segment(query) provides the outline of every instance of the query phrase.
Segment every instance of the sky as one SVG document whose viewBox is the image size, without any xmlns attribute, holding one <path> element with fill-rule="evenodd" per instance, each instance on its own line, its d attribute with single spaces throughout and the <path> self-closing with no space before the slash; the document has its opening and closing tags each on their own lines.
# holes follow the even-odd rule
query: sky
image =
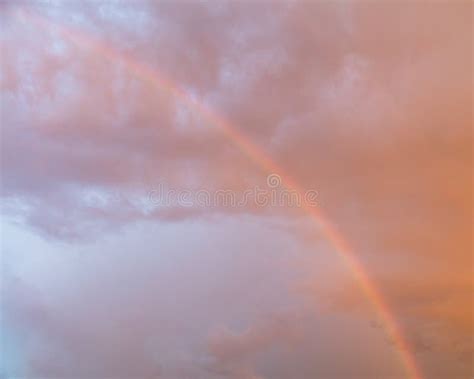
<svg viewBox="0 0 474 379">
<path fill-rule="evenodd" d="M 472 3 L 462 2 L 176 1 L 5 1 L 0 1 L 0 157 L 1 176 L 0 379 L 21 379 L 466 379 L 473 376 L 472 144 Z"/>
</svg>

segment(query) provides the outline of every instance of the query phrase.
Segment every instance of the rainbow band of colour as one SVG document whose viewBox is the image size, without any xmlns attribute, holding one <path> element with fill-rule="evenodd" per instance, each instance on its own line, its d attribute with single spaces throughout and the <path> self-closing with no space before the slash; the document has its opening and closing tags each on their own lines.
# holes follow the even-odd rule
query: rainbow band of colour
<svg viewBox="0 0 474 379">
<path fill-rule="evenodd" d="M 130 74 L 162 91 L 166 91 L 193 111 L 197 112 L 205 120 L 215 126 L 258 166 L 269 174 L 276 174 L 280 176 L 282 183 L 288 190 L 295 191 L 303 198 L 303 189 L 280 167 L 276 165 L 264 151 L 240 132 L 225 118 L 214 110 L 192 97 L 172 80 L 165 76 L 156 69 L 140 62 L 130 56 L 118 51 L 98 40 L 77 30 L 66 27 L 29 11 L 22 10 L 17 13 L 21 19 L 29 22 L 40 28 L 59 30 L 62 35 L 75 44 L 87 49 L 91 50 L 109 60 L 120 62 Z M 326 239 L 334 248 L 353 275 L 362 291 L 373 307 L 381 321 L 387 335 L 396 347 L 408 378 L 413 379 L 423 379 L 422 374 L 401 330 L 381 293 L 343 237 L 320 209 L 303 204 L 302 208 L 309 217 L 317 223 L 320 231 Z"/>
</svg>

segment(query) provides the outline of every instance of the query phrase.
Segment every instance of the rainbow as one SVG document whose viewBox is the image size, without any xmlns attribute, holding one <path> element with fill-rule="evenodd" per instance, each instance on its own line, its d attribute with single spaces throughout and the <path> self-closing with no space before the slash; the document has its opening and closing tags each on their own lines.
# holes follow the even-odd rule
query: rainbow
<svg viewBox="0 0 474 379">
<path fill-rule="evenodd" d="M 263 170 L 270 174 L 276 174 L 280 176 L 282 183 L 287 189 L 297 193 L 303 198 L 304 190 L 260 148 L 242 133 L 228 120 L 217 112 L 191 96 L 172 80 L 156 69 L 138 61 L 130 55 L 120 52 L 100 41 L 79 31 L 52 21 L 28 10 L 23 9 L 16 12 L 20 20 L 28 21 L 40 29 L 48 29 L 55 28 L 66 38 L 77 45 L 93 51 L 106 59 L 120 62 L 130 74 L 160 90 L 165 90 L 172 96 L 176 98 L 193 111 L 197 112 L 202 118 L 216 127 L 245 154 Z M 325 238 L 329 241 L 353 275 L 360 288 L 376 312 L 384 327 L 385 332 L 395 346 L 408 378 L 413 379 L 424 379 L 421 371 L 401 329 L 382 294 L 370 277 L 342 235 L 324 214 L 321 210 L 303 203 L 301 208 L 312 220 L 316 222 Z"/>
</svg>

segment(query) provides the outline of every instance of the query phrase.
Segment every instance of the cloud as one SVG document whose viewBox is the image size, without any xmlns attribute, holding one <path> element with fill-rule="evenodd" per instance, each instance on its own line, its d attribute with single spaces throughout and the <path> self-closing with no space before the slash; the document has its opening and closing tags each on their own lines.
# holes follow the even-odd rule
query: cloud
<svg viewBox="0 0 474 379">
<path fill-rule="evenodd" d="M 151 207 L 149 195 L 159 182 L 176 189 L 230 190 L 239 193 L 265 182 L 266 173 L 217 127 L 164 88 L 156 88 L 130 68 L 130 61 L 112 60 L 90 44 L 75 43 L 58 25 L 86 39 L 102 41 L 104 47 L 162 73 L 188 94 L 231 120 L 236 134 L 250 139 L 305 188 L 317 189 L 321 206 L 346 237 L 363 264 L 376 279 L 407 334 L 428 377 L 470 373 L 472 348 L 471 282 L 472 140 L 472 13 L 471 4 L 334 4 L 313 2 L 273 3 L 183 3 L 141 1 L 133 6 L 121 1 L 97 3 L 67 2 L 2 3 L 1 133 L 2 209 L 8 229 L 3 238 L 11 274 L 5 281 L 8 325 L 16 324 L 9 337 L 20 352 L 10 356 L 15 368 L 30 375 L 49 372 L 65 376 L 118 374 L 128 376 L 176 378 L 189 377 L 282 378 L 321 375 L 340 377 L 398 376 L 400 370 L 379 327 L 369 327 L 374 315 L 317 227 L 292 210 L 263 207 Z M 47 284 L 56 261 L 58 284 Z M 266 258 L 273 248 L 285 264 Z M 358 337 L 371 341 L 359 351 L 355 344 Z M 28 22 L 28 12 L 47 24 Z M 32 330 L 35 337 L 27 342 L 23 333 Z M 36 266 L 24 263 L 35 257 Z"/>
<path fill-rule="evenodd" d="M 93 378 L 106 376 L 152 378 L 207 377 L 285 377 L 292 372 L 303 377 L 321 374 L 336 375 L 332 363 L 335 358 L 341 362 L 340 370 L 364 377 L 372 370 L 397 372 L 399 367 L 392 350 L 385 342 L 381 330 L 372 331 L 364 320 L 354 320 L 326 315 L 305 296 L 300 296 L 295 284 L 308 275 L 306 258 L 312 248 L 298 243 L 290 232 L 276 235 L 273 228 L 261 225 L 258 217 L 186 225 L 140 224 L 124 233 L 93 244 L 76 246 L 52 245 L 17 227 L 5 226 L 10 236 L 20 236 L 21 240 L 10 239 L 4 248 L 9 252 L 4 259 L 7 275 L 3 281 L 2 307 L 5 325 L 16 333 L 5 341 L 14 343 L 21 348 L 21 364 L 16 367 L 8 361 L 5 367 L 8 376 L 76 377 L 85 376 Z M 385 365 L 365 366 L 371 355 L 363 349 L 360 355 L 334 356 L 335 351 L 354 349 L 360 333 L 373 342 L 366 347 L 377 352 Z M 313 251 L 313 267 L 318 260 L 327 262 L 327 258 Z M 341 329 L 337 336 L 333 332 L 337 324 Z M 319 266 L 328 274 L 328 267 Z M 204 237 L 214 235 L 212 241 Z"/>
</svg>

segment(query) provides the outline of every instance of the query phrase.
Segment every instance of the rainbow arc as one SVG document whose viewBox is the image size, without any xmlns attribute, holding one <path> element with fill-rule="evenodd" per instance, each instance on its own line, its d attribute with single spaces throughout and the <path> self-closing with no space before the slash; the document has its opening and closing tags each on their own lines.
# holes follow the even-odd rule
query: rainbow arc
<svg viewBox="0 0 474 379">
<path fill-rule="evenodd" d="M 61 35 L 79 47 L 90 50 L 106 59 L 119 62 L 125 67 L 129 74 L 151 85 L 158 90 L 165 91 L 193 111 L 197 112 L 203 119 L 216 127 L 259 167 L 268 174 L 276 174 L 280 176 L 282 185 L 287 189 L 296 192 L 303 198 L 304 194 L 303 188 L 281 167 L 276 164 L 264 151 L 241 132 L 225 117 L 190 95 L 171 79 L 158 70 L 138 61 L 133 57 L 117 50 L 95 38 L 82 32 L 52 21 L 31 11 L 22 10 L 18 12 L 20 18 L 33 24 L 41 29 L 49 29 L 53 28 L 60 31 Z M 365 296 L 373 307 L 383 325 L 385 332 L 395 346 L 408 378 L 415 379 L 423 379 L 421 371 L 403 333 L 381 292 L 369 275 L 343 236 L 321 210 L 302 203 L 302 210 L 319 226 L 319 230 L 325 238 L 330 243 L 351 272 Z"/>
</svg>

